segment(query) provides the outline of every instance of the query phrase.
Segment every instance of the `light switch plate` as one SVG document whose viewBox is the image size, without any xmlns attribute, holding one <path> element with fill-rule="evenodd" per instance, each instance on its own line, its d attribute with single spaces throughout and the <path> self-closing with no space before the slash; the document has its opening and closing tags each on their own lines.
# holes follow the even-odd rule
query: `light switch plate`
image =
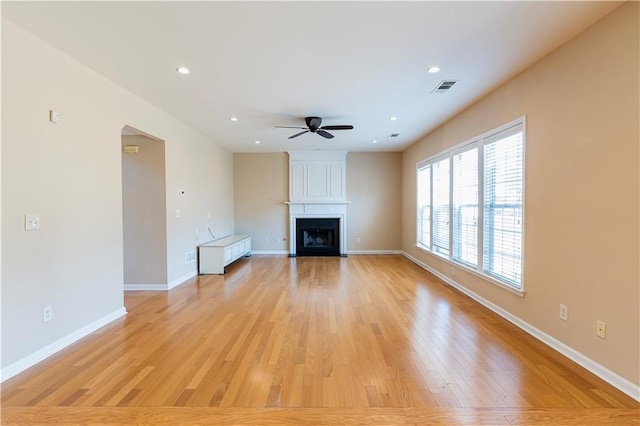
<svg viewBox="0 0 640 426">
<path fill-rule="evenodd" d="M 29 231 L 32 230 L 39 230 L 40 228 L 40 219 L 39 215 L 35 214 L 26 214 L 25 217 L 25 230 Z"/>
</svg>

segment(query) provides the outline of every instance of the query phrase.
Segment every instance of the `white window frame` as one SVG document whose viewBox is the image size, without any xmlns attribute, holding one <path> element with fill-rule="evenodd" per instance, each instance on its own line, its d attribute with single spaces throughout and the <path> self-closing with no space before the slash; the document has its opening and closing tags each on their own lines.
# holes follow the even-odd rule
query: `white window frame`
<svg viewBox="0 0 640 426">
<path fill-rule="evenodd" d="M 423 234 L 422 231 L 422 205 L 417 202 L 416 205 L 416 217 L 417 223 L 416 233 L 417 231 L 416 240 L 416 244 L 424 249 L 431 250 L 433 238 L 430 228 L 429 236 L 429 241 L 427 245 L 422 239 Z M 417 164 L 416 175 L 416 189 L 420 188 L 420 184 L 419 175 L 420 171 L 428 167 L 429 169 L 429 196 L 431 199 L 432 183 L 432 175 L 431 162 L 430 160 L 424 161 Z M 429 222 L 431 228 L 432 217 L 430 215 Z M 429 209 L 431 206 L 429 203 Z"/>
<path fill-rule="evenodd" d="M 416 168 L 416 183 L 417 183 L 418 170 L 428 165 L 430 166 L 430 196 L 433 197 L 433 163 L 448 157 L 450 162 L 449 177 L 450 207 L 449 252 L 448 257 L 432 250 L 433 238 L 433 210 L 431 214 L 431 245 L 427 246 L 420 243 L 419 228 L 416 215 L 416 247 L 424 252 L 434 255 L 452 265 L 476 275 L 489 282 L 524 297 L 525 291 L 524 271 L 525 267 L 524 263 L 525 255 L 524 251 L 525 235 L 525 200 L 526 172 L 525 168 L 526 142 L 526 116 L 522 116 L 510 122 L 454 146 L 417 163 Z M 521 255 L 520 287 L 515 286 L 513 282 L 484 272 L 484 176 L 484 146 L 493 141 L 497 135 L 507 133 L 517 127 L 521 127 L 523 147 L 522 158 L 522 190 Z M 476 267 L 465 262 L 461 262 L 454 259 L 453 234 L 453 190 L 453 156 L 459 153 L 477 147 L 478 161 L 478 208 L 477 263 Z M 431 209 L 433 209 L 433 198 L 430 202 Z M 418 186 L 416 185 L 416 197 Z"/>
<path fill-rule="evenodd" d="M 452 163 L 451 156 L 441 154 L 431 159 L 431 178 L 430 180 L 431 190 L 430 194 L 432 199 L 430 204 L 431 210 L 431 224 L 432 228 L 431 233 L 431 253 L 435 254 L 443 258 L 447 259 L 451 257 L 452 251 L 452 207 L 451 203 L 452 197 Z M 448 208 L 448 245 L 446 254 L 440 251 L 433 250 L 434 242 L 436 233 L 434 223 L 435 223 L 434 204 L 433 198 L 434 194 L 434 165 L 437 163 L 444 162 L 448 162 L 449 171 L 448 174 L 448 180 L 449 192 L 448 197 L 449 201 Z"/>
</svg>

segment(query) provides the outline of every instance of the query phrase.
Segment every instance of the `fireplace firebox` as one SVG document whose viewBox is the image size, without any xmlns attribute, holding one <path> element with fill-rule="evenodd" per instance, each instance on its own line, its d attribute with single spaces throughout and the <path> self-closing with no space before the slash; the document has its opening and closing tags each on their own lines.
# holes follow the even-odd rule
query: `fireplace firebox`
<svg viewBox="0 0 640 426">
<path fill-rule="evenodd" d="M 336 218 L 296 218 L 296 256 L 340 256 L 340 219 Z"/>
</svg>

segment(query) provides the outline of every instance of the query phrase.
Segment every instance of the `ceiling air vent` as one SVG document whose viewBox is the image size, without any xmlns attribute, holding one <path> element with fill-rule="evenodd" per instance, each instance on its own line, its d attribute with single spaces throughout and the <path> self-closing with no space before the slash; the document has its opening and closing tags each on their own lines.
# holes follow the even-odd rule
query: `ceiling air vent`
<svg viewBox="0 0 640 426">
<path fill-rule="evenodd" d="M 453 86 L 457 83 L 457 80 L 442 80 L 432 91 L 432 93 L 444 93 L 448 91 Z"/>
</svg>

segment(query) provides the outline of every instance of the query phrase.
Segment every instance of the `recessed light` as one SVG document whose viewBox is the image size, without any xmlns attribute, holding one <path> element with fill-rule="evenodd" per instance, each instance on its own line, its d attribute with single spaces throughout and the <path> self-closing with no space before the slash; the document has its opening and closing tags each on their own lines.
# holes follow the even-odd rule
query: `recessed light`
<svg viewBox="0 0 640 426">
<path fill-rule="evenodd" d="M 397 119 L 397 117 L 393 116 L 391 118 L 390 116 L 390 121 L 396 121 Z"/>
<path fill-rule="evenodd" d="M 175 70 L 179 73 L 182 74 L 189 74 L 190 70 L 188 68 L 184 67 L 179 67 Z"/>
<path fill-rule="evenodd" d="M 372 143 L 375 144 L 379 142 L 377 140 L 373 140 Z"/>
<path fill-rule="evenodd" d="M 260 142 L 262 141 L 257 140 L 253 143 L 258 144 L 262 143 Z"/>
<path fill-rule="evenodd" d="M 230 117 L 230 121 L 236 122 L 237 120 L 238 122 L 238 118 L 236 117 Z"/>
<path fill-rule="evenodd" d="M 436 73 L 440 71 L 440 68 L 437 66 L 432 66 L 428 68 L 428 72 L 431 73 Z"/>
</svg>

